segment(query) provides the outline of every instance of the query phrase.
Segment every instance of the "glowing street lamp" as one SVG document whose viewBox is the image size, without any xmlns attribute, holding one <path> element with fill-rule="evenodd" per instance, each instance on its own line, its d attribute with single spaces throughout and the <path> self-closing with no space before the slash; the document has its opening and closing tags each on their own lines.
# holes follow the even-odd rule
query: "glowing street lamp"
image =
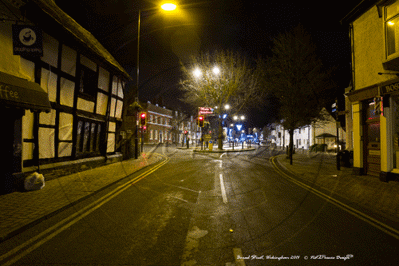
<svg viewBox="0 0 399 266">
<path fill-rule="evenodd" d="M 221 72 L 220 71 L 219 67 L 215 66 L 212 70 L 215 75 L 217 75 Z"/>
<path fill-rule="evenodd" d="M 202 73 L 200 69 L 198 68 L 197 68 L 193 71 L 193 75 L 197 78 L 201 77 Z"/>
<path fill-rule="evenodd" d="M 172 11 L 176 9 L 176 5 L 172 3 L 166 3 L 162 5 L 161 8 L 166 11 Z"/>
</svg>

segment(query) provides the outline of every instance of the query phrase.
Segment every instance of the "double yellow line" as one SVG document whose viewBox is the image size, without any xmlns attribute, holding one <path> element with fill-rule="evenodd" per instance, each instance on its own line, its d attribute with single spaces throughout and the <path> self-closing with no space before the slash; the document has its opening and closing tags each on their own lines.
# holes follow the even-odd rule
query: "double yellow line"
<svg viewBox="0 0 399 266">
<path fill-rule="evenodd" d="M 269 159 L 275 171 L 293 183 L 307 190 L 338 207 L 345 211 L 366 222 L 393 237 L 399 240 L 399 231 L 379 221 L 372 217 L 349 206 L 337 200 L 332 197 L 321 192 L 312 187 L 305 184 L 299 181 L 281 170 L 279 166 L 278 167 L 276 161 L 278 156 L 274 156 Z"/>
<path fill-rule="evenodd" d="M 32 238 L 4 254 L 0 256 L 0 264 L 4 266 L 11 265 L 39 247 L 76 223 L 124 191 L 134 184 L 157 170 L 164 165 L 169 162 L 170 158 L 165 155 L 159 154 L 164 160 L 153 167 L 147 170 L 133 179 L 122 185 L 78 211 Z M 6 262 L 2 263 L 3 260 L 7 260 Z"/>
</svg>

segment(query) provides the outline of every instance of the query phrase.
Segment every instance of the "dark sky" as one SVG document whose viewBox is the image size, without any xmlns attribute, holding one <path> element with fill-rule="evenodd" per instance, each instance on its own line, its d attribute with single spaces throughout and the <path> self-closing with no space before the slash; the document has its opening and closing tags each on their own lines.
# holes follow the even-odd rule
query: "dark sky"
<svg viewBox="0 0 399 266">
<path fill-rule="evenodd" d="M 330 1 L 316 4 L 312 1 L 259 1 L 239 0 L 187 1 L 176 1 L 181 10 L 176 14 L 164 14 L 158 10 L 142 11 L 141 20 L 140 57 L 140 100 L 161 101 L 168 108 L 177 108 L 179 95 L 178 84 L 180 76 L 180 62 L 187 62 L 187 57 L 194 53 L 224 49 L 230 49 L 239 51 L 250 57 L 264 56 L 270 55 L 271 40 L 281 32 L 287 31 L 300 23 L 310 32 L 318 50 L 319 55 L 326 67 L 335 67 L 335 79 L 342 92 L 349 83 L 349 68 L 350 58 L 348 28 L 340 25 L 339 21 L 361 1 Z M 54 0 L 60 7 L 99 40 L 134 78 L 136 77 L 137 31 L 138 9 L 144 10 L 159 6 L 159 2 L 154 1 L 116 0 Z M 260 110 L 254 109 L 248 115 L 248 126 L 263 126 L 271 116 L 266 109 Z"/>
</svg>

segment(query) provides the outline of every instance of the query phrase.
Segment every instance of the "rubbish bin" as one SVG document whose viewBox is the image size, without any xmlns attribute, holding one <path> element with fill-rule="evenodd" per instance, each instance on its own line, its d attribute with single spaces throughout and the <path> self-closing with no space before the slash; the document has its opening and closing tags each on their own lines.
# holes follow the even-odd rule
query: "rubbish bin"
<svg viewBox="0 0 399 266">
<path fill-rule="evenodd" d="M 209 151 L 212 151 L 213 149 L 213 142 L 211 141 L 209 141 L 208 148 L 209 146 Z"/>
<path fill-rule="evenodd" d="M 344 151 L 340 151 L 339 154 L 340 160 L 340 164 L 345 167 L 351 167 L 350 158 L 350 152 L 347 150 L 342 150 Z"/>
</svg>

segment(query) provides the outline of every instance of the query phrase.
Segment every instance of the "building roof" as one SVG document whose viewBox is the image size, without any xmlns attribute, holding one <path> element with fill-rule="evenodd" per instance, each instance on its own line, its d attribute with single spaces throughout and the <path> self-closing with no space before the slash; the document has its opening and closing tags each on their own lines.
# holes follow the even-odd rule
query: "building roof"
<svg viewBox="0 0 399 266">
<path fill-rule="evenodd" d="M 120 64 L 116 60 L 90 32 L 85 29 L 72 18 L 59 8 L 53 0 L 32 0 L 33 2 L 61 26 L 67 31 L 71 34 L 84 46 L 94 52 L 97 56 L 110 65 L 117 71 L 122 74 L 126 78 L 132 81 L 132 78 Z"/>
<path fill-rule="evenodd" d="M 348 24 L 354 21 L 366 11 L 372 7 L 376 5 L 377 5 L 379 14 L 381 17 L 381 7 L 388 4 L 391 0 L 363 0 L 355 7 L 341 20 L 341 24 Z"/>
</svg>

